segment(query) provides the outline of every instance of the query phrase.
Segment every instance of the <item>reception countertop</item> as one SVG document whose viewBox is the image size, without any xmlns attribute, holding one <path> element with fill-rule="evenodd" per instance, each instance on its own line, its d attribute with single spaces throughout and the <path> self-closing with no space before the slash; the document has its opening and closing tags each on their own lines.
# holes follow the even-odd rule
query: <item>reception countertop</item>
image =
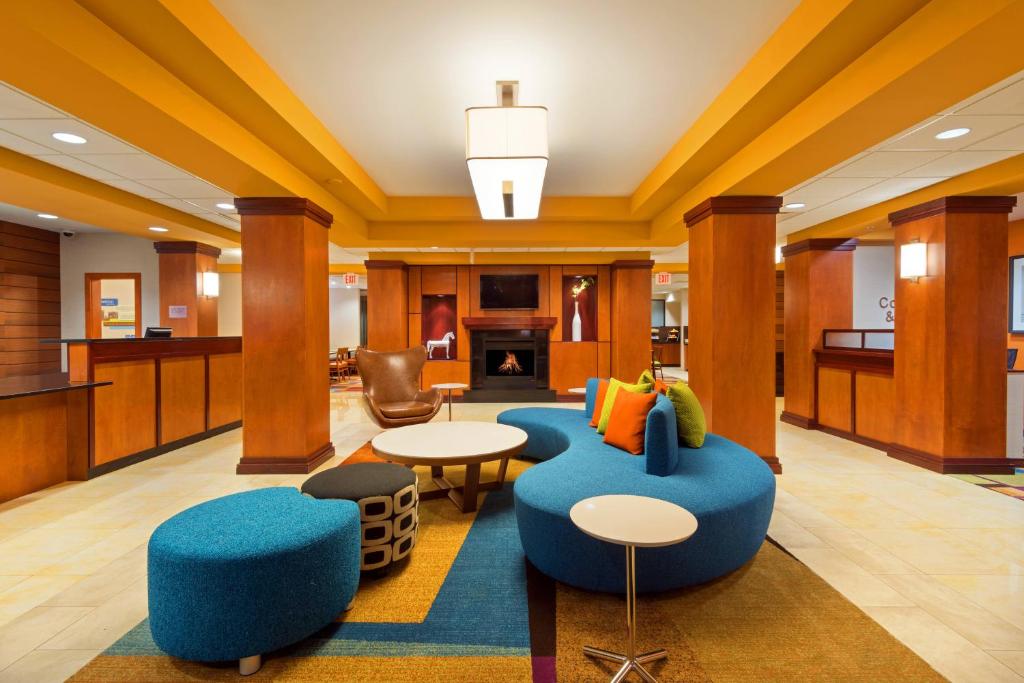
<svg viewBox="0 0 1024 683">
<path fill-rule="evenodd" d="M 0 400 L 17 398 L 35 395 L 110 385 L 110 381 L 88 382 L 70 382 L 67 374 L 61 373 L 52 374 L 5 378 L 0 380 Z"/>
<path fill-rule="evenodd" d="M 103 339 L 91 338 L 49 339 L 43 339 L 40 343 L 85 343 L 96 344 L 119 343 L 130 343 L 143 342 L 147 343 L 160 342 L 179 342 L 236 339 L 241 339 L 241 337 L 200 336 L 198 337 L 164 337 L 120 338 Z"/>
</svg>

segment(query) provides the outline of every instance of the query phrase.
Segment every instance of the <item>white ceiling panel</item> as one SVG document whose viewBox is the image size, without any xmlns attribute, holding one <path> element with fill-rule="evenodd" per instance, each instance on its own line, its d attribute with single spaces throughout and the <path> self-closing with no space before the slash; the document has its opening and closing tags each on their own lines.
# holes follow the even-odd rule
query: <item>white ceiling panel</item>
<svg viewBox="0 0 1024 683">
<path fill-rule="evenodd" d="M 1019 79 L 1001 88 L 995 92 L 958 111 L 958 113 L 974 115 L 1024 115 L 1024 79 Z"/>
<path fill-rule="evenodd" d="M 133 153 L 131 154 L 76 154 L 78 158 L 124 177 L 137 180 L 191 179 L 189 175 L 175 167 L 147 154 Z"/>
<path fill-rule="evenodd" d="M 952 151 L 965 148 L 987 138 L 1015 127 L 1024 124 L 1024 116 L 973 116 L 951 115 L 935 119 L 926 125 L 883 145 L 882 149 L 889 151 L 902 150 L 939 150 Z M 936 139 L 935 134 L 955 128 L 969 128 L 971 132 L 960 137 L 944 140 Z"/>
<path fill-rule="evenodd" d="M 918 151 L 896 152 L 879 151 L 864 155 L 834 172 L 828 173 L 829 177 L 838 178 L 889 178 L 893 173 L 897 174 L 905 172 L 943 156 L 947 152 L 935 150 L 936 151 Z"/>
<path fill-rule="evenodd" d="M 104 181 L 105 183 L 134 194 L 147 198 L 154 199 L 167 197 L 167 194 L 155 189 L 134 181 L 121 178 L 122 179 L 108 180 Z"/>
<path fill-rule="evenodd" d="M 1024 126 L 1018 126 L 1002 133 L 990 137 L 984 140 L 974 144 L 967 148 L 970 150 L 1001 150 L 1024 151 Z"/>
<path fill-rule="evenodd" d="M 208 211 L 237 217 L 237 213 L 232 209 L 224 209 L 216 205 L 220 203 L 233 204 L 234 198 L 230 196 L 217 196 L 200 198 L 186 197 L 188 201 L 201 207 Z"/>
<path fill-rule="evenodd" d="M 0 86 L 0 119 L 63 118 L 63 113 L 43 103 L 16 90 Z"/>
<path fill-rule="evenodd" d="M 213 213 L 203 213 L 197 215 L 204 219 L 236 231 L 240 231 L 240 222 L 224 215 Z"/>
<path fill-rule="evenodd" d="M 63 154 L 111 154 L 138 153 L 135 148 L 80 121 L 70 118 L 59 119 L 0 119 L 0 128 L 9 132 Z M 85 144 L 73 144 L 61 142 L 52 137 L 54 132 L 67 132 L 86 138 Z"/>
<path fill-rule="evenodd" d="M 7 131 L 0 129 L 0 146 L 8 148 L 21 154 L 30 155 L 50 155 L 55 154 L 55 151 L 49 148 L 27 140 Z M 1 94 L 4 89 L 0 89 Z"/>
<path fill-rule="evenodd" d="M 177 179 L 143 179 L 143 184 L 165 192 L 175 197 L 181 198 L 200 197 L 225 196 L 224 192 L 215 186 L 193 177 Z"/>
<path fill-rule="evenodd" d="M 209 213 L 204 209 L 185 200 L 171 197 L 159 198 L 153 200 L 157 202 L 178 210 L 195 215 Z"/>
<path fill-rule="evenodd" d="M 112 180 L 118 178 L 117 175 L 108 171 L 71 156 L 50 154 L 34 157 L 37 159 L 44 162 L 61 167 L 78 174 L 101 181 Z"/>
<path fill-rule="evenodd" d="M 901 175 L 905 177 L 935 177 L 939 176 L 950 177 L 961 174 L 1017 154 L 1015 151 L 957 151 L 945 155 L 936 160 L 918 167 Z"/>
<path fill-rule="evenodd" d="M 878 178 L 838 178 L 827 177 L 816 179 L 797 189 L 791 193 L 784 196 L 784 203 L 805 203 L 810 207 L 840 198 L 866 188 L 878 182 Z"/>
</svg>

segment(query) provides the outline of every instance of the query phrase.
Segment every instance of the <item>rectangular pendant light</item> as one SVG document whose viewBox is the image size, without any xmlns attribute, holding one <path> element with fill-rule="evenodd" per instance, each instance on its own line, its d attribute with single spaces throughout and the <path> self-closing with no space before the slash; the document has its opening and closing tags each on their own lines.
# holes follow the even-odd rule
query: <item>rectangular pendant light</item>
<svg viewBox="0 0 1024 683">
<path fill-rule="evenodd" d="M 474 107 L 466 110 L 466 158 L 474 190 L 482 216 L 485 220 L 524 220 L 537 218 L 548 159 L 547 120 L 547 108 L 537 106 L 496 106 L 492 107 Z"/>
</svg>

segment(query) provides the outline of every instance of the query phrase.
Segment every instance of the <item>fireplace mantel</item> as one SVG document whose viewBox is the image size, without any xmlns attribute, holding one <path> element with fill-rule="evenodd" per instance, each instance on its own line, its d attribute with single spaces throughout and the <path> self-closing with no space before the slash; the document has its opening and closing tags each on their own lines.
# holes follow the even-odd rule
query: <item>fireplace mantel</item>
<svg viewBox="0 0 1024 683">
<path fill-rule="evenodd" d="M 500 330 L 553 329 L 557 323 L 557 319 L 553 317 L 520 316 L 513 316 L 503 317 L 495 316 L 493 317 L 464 317 L 462 321 L 465 328 L 469 330 Z"/>
</svg>

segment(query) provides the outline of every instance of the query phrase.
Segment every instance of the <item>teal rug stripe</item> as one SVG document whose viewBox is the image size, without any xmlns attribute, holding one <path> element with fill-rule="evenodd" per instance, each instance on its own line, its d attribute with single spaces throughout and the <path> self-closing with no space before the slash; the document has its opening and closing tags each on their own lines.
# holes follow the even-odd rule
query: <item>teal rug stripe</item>
<svg viewBox="0 0 1024 683">
<path fill-rule="evenodd" d="M 468 534 L 423 623 L 344 622 L 326 627 L 319 634 L 288 649 L 291 656 L 369 656 L 390 657 L 413 656 L 530 656 L 529 619 L 524 557 L 518 536 L 511 485 L 504 489 L 487 495 Z M 152 640 L 148 620 L 144 620 L 103 653 L 112 656 L 154 656 L 163 654 Z"/>
</svg>

